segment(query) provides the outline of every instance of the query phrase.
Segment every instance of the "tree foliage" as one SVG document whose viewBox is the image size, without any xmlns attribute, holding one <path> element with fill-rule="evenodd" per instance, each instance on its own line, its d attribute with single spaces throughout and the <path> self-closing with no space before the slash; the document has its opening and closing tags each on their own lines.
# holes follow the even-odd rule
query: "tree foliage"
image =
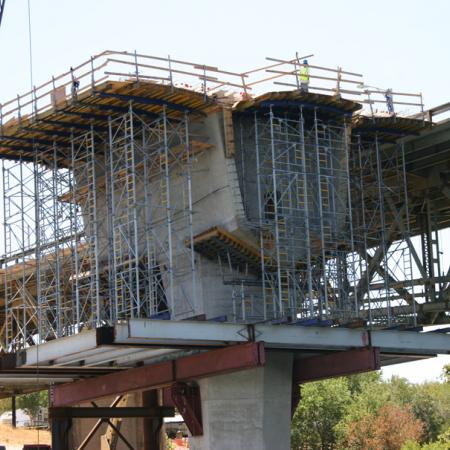
<svg viewBox="0 0 450 450">
<path fill-rule="evenodd" d="M 450 427 L 446 432 L 442 433 L 435 442 L 428 443 L 421 445 L 415 441 L 409 441 L 405 443 L 401 450 L 446 450 L 450 449 Z"/>
<path fill-rule="evenodd" d="M 48 407 L 48 391 L 33 392 L 35 393 L 25 394 L 17 397 L 17 407 L 26 411 L 32 418 L 36 418 L 40 407 Z"/>
<path fill-rule="evenodd" d="M 445 432 L 450 429 L 450 382 L 437 383 L 411 384 L 405 379 L 394 377 L 388 381 L 383 381 L 377 372 L 340 378 L 305 384 L 301 390 L 301 400 L 294 416 L 292 427 L 292 450 L 310 450 L 372 448 L 401 450 L 403 444 L 405 450 L 425 449 L 430 450 L 450 449 Z"/>
<path fill-rule="evenodd" d="M 444 366 L 443 371 L 443 376 L 444 380 L 446 383 L 450 383 L 450 364 L 448 364 Z"/>
<path fill-rule="evenodd" d="M 334 428 L 342 418 L 351 400 L 351 395 L 347 378 L 337 378 L 323 381 L 305 384 L 301 389 L 301 401 L 293 418 L 292 449 L 331 449 L 335 447 L 336 439 L 336 434 Z"/>
</svg>

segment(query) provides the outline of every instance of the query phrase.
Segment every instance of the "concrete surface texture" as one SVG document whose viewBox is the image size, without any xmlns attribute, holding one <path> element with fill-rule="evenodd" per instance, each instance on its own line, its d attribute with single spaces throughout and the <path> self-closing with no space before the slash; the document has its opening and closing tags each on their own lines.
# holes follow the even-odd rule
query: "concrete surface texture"
<svg viewBox="0 0 450 450">
<path fill-rule="evenodd" d="M 291 393 L 292 353 L 268 353 L 266 367 L 208 378 L 199 382 L 201 392 L 204 435 L 200 437 L 191 438 L 191 450 L 288 450 L 290 446 L 290 408 L 285 407 L 291 402 Z"/>
</svg>

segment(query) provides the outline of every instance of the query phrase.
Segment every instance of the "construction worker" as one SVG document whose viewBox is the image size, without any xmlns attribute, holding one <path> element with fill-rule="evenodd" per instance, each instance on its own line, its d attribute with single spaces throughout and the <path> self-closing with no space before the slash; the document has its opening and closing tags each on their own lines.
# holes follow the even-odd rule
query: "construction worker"
<svg viewBox="0 0 450 450">
<path fill-rule="evenodd" d="M 394 114 L 394 106 L 392 93 L 392 89 L 387 89 L 385 93 L 386 105 L 387 105 L 388 113 L 390 114 Z"/>
<path fill-rule="evenodd" d="M 74 76 L 73 72 L 73 68 L 71 66 L 70 70 L 72 79 L 72 86 L 71 90 L 72 98 L 73 100 L 77 100 L 77 95 L 80 84 L 79 80 Z"/>
<path fill-rule="evenodd" d="M 307 93 L 310 79 L 308 61 L 305 59 L 299 71 L 300 85 L 300 91 L 303 92 Z"/>
</svg>

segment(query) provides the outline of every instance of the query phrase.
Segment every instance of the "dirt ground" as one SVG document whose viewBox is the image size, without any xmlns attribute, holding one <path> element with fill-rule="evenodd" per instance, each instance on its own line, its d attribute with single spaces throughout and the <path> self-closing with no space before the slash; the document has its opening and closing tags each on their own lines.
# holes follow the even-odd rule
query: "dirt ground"
<svg viewBox="0 0 450 450">
<path fill-rule="evenodd" d="M 7 450 L 22 450 L 22 446 L 25 444 L 51 444 L 51 436 L 49 431 L 25 429 L 21 428 L 14 429 L 7 425 L 0 424 L 0 445 L 4 445 Z"/>
</svg>

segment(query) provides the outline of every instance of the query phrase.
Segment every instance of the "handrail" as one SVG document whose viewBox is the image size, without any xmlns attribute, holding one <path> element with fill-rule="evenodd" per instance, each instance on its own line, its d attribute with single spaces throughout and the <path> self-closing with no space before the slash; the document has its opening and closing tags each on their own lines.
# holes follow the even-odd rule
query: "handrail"
<svg viewBox="0 0 450 450">
<path fill-rule="evenodd" d="M 213 66 L 165 57 L 154 56 L 133 52 L 106 50 L 42 84 L 0 105 L 0 132 L 8 121 L 20 123 L 24 117 L 34 119 L 38 114 L 60 105 L 65 102 L 75 101 L 80 93 L 90 89 L 94 89 L 106 81 L 134 80 L 138 82 L 148 80 L 173 87 L 184 87 L 202 93 L 206 98 L 221 89 L 226 88 L 243 98 L 248 98 L 250 92 L 256 94 L 268 91 L 272 85 L 300 89 L 299 70 L 305 65 L 297 58 L 286 60 L 269 57 L 265 58 L 275 63 L 240 73 L 221 69 Z M 378 99 L 377 95 L 384 95 L 387 91 L 363 89 L 362 74 L 344 70 L 340 67 L 332 68 L 316 65 L 308 65 L 311 72 L 309 77 L 317 82 L 314 86 L 309 86 L 309 91 L 316 92 L 331 93 L 362 103 L 368 104 L 373 112 L 372 104 L 387 101 Z M 397 102 L 394 98 L 393 105 L 419 106 L 423 112 L 422 95 L 389 91 L 392 97 L 402 96 L 411 97 L 414 101 Z M 360 100 L 362 94 L 367 96 L 366 100 Z"/>
</svg>

